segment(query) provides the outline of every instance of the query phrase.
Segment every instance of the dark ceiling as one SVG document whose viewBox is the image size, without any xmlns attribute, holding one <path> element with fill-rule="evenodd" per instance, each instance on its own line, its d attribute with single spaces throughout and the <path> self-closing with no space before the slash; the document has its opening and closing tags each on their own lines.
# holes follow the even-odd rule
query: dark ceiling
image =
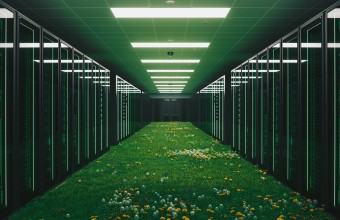
<svg viewBox="0 0 340 220">
<path fill-rule="evenodd" d="M 195 92 L 211 81 L 226 73 L 267 46 L 271 44 L 332 4 L 336 2 L 335 0 L 175 0 L 175 4 L 171 7 L 199 8 L 206 7 L 210 8 L 231 7 L 230 11 L 226 18 L 218 19 L 116 19 L 111 12 L 110 7 L 165 7 L 170 7 L 165 0 L 5 0 L 3 1 L 42 26 L 115 73 L 130 81 L 145 92 L 152 93 L 159 91 L 150 77 L 155 73 L 147 73 L 146 69 L 194 69 L 195 73 L 190 73 L 191 77 L 182 92 L 187 93 Z M 171 41 L 178 42 L 211 42 L 209 48 L 170 49 L 174 52 L 172 59 L 200 59 L 200 64 L 142 64 L 140 59 L 169 59 L 167 53 L 168 49 L 132 48 L 130 42 L 166 42 Z M 171 76 L 184 74 L 172 73 Z"/>
</svg>

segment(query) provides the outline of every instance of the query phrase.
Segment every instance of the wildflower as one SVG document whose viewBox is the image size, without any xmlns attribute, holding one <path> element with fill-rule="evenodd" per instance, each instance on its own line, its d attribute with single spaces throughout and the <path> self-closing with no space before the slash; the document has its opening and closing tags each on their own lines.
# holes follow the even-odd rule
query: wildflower
<svg viewBox="0 0 340 220">
<path fill-rule="evenodd" d="M 237 211 L 236 216 L 240 217 L 244 215 L 240 212 L 238 212 Z"/>
</svg>

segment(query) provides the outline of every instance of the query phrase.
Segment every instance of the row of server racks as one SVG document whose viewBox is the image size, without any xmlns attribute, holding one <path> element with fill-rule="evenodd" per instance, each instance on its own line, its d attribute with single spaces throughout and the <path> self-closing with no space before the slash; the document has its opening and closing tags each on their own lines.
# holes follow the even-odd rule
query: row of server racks
<svg viewBox="0 0 340 220">
<path fill-rule="evenodd" d="M 109 133 L 108 128 L 110 81 L 110 72 L 105 68 L 21 14 L 0 2 L 0 125 L 0 218 L 4 217 L 28 201 L 42 194 L 52 187 L 60 183 L 69 175 L 107 151 L 109 146 Z"/>
<path fill-rule="evenodd" d="M 190 98 L 190 112 L 191 110 L 190 118 L 191 122 L 197 127 L 204 131 L 218 140 L 225 144 L 231 145 L 231 122 L 230 92 L 230 87 L 231 83 L 230 78 L 231 77 L 223 76 L 211 83 L 204 88 L 200 90 L 194 95 Z"/>
<path fill-rule="evenodd" d="M 127 138 L 139 130 L 147 125 L 151 120 L 151 99 L 141 90 L 136 87 L 132 84 L 120 77 L 112 75 L 111 88 L 112 92 L 116 92 L 110 97 L 114 97 L 115 101 L 112 101 L 116 104 L 110 109 L 117 111 L 115 112 L 111 111 L 112 116 L 116 116 L 112 120 L 112 124 L 113 128 L 112 130 L 113 134 L 111 134 L 113 139 L 111 145 L 115 145 L 119 142 Z"/>
<path fill-rule="evenodd" d="M 298 191 L 311 198 L 317 198 L 321 203 L 339 210 L 340 204 L 340 57 L 340 4 L 338 3 L 318 15 L 231 71 L 232 111 L 232 147 L 246 158 L 271 173 L 278 179 Z"/>
</svg>

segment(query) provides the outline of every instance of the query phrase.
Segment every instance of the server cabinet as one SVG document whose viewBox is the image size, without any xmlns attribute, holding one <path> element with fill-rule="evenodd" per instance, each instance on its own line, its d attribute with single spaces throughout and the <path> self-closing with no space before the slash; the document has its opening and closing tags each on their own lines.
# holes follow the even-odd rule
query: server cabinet
<svg viewBox="0 0 340 220">
<path fill-rule="evenodd" d="M 13 191 L 12 187 L 13 181 L 10 180 L 9 172 L 12 172 L 12 167 L 10 164 L 13 157 L 13 146 L 9 139 L 11 135 L 11 129 L 12 127 L 9 121 L 13 116 L 12 114 L 13 110 L 11 106 L 13 98 L 11 90 L 13 89 L 12 83 L 13 81 L 13 61 L 14 23 L 14 13 L 4 7 L 0 3 L 0 9 L 2 12 L 0 19 L 0 46 L 0 70 L 0 213 L 4 213 L 0 217 L 3 215 L 8 214 L 10 207 L 10 201 L 13 196 L 9 190 Z"/>
<path fill-rule="evenodd" d="M 16 104 L 18 116 L 17 114 L 18 125 L 17 132 L 18 155 L 17 159 L 18 173 L 17 172 L 18 191 L 19 192 L 21 204 L 31 199 L 36 195 L 37 189 L 37 147 L 39 131 L 38 133 L 39 116 L 38 118 L 39 104 L 39 84 L 40 62 L 35 62 L 35 60 L 40 60 L 40 30 L 37 26 L 21 16 L 19 18 L 19 31 L 18 35 L 19 39 L 18 70 L 17 81 L 17 102 Z"/>
<path fill-rule="evenodd" d="M 240 135 L 240 151 L 241 155 L 246 156 L 247 154 L 247 126 L 247 97 L 247 85 L 248 81 L 246 79 L 248 76 L 248 60 L 244 65 L 243 63 L 242 69 L 240 73 L 241 78 L 237 81 L 235 81 L 240 87 Z"/>
<path fill-rule="evenodd" d="M 142 94 L 141 90 L 140 90 L 120 77 L 116 76 L 116 95 L 117 117 L 117 136 L 119 141 L 129 136 L 135 132 L 140 129 L 137 125 L 139 116 L 136 115 L 140 113 L 140 95 Z"/>
<path fill-rule="evenodd" d="M 103 76 L 102 92 L 102 124 L 101 122 L 102 130 L 102 147 L 104 151 L 107 151 L 109 147 L 109 101 L 110 78 L 110 74 L 108 70 L 105 70 Z"/>
<path fill-rule="evenodd" d="M 301 133 L 302 143 L 302 153 L 303 163 L 302 165 L 304 172 L 303 178 L 305 183 L 303 188 L 308 192 L 321 197 L 319 189 L 322 189 L 322 163 L 323 159 L 321 144 L 322 146 L 322 131 L 320 130 L 322 123 L 321 116 L 322 118 L 322 50 L 320 45 L 322 41 L 322 17 L 318 17 L 301 28 L 301 93 L 302 125 Z"/>
<path fill-rule="evenodd" d="M 73 154 L 72 152 L 74 170 L 78 168 L 84 163 L 84 153 L 85 155 L 84 149 L 85 145 L 84 140 L 85 140 L 84 135 L 84 126 L 82 118 L 82 105 L 83 107 L 82 92 L 84 79 L 83 78 L 84 65 L 83 56 L 80 52 L 74 50 L 74 57 L 73 55 L 74 65 L 73 94 L 73 113 L 72 117 L 73 123 L 73 132 L 72 136 L 73 140 Z"/>
<path fill-rule="evenodd" d="M 269 107 L 268 103 L 269 93 L 269 88 L 268 81 L 269 83 L 269 78 L 268 67 L 269 69 L 268 60 L 268 51 L 266 50 L 258 55 L 259 59 L 258 60 L 258 76 L 261 80 L 258 81 L 259 91 L 259 108 L 260 114 L 258 128 L 259 143 L 260 163 L 264 169 L 270 168 L 267 166 L 268 162 L 268 143 L 269 129 L 268 125 L 269 121 L 269 113 L 268 115 Z"/>
<path fill-rule="evenodd" d="M 336 6 L 329 9 L 326 13 L 327 17 L 326 24 L 327 29 L 326 30 L 327 36 L 326 40 L 327 44 L 327 66 L 328 85 L 330 90 L 329 94 L 330 108 L 330 121 L 329 126 L 330 130 L 330 151 L 329 155 L 332 155 L 328 158 L 329 162 L 329 181 L 330 195 L 329 199 L 333 207 L 340 208 L 340 72 L 339 67 L 340 63 L 340 59 L 339 55 L 340 51 L 339 47 L 340 39 L 340 6 L 336 4 Z"/>
<path fill-rule="evenodd" d="M 298 188 L 299 176 L 299 136 L 298 132 L 299 130 L 298 126 L 299 114 L 298 116 L 299 103 L 298 99 L 299 95 L 298 90 L 299 75 L 298 64 L 298 32 L 296 31 L 283 39 L 282 44 L 283 55 L 282 70 L 283 99 L 284 103 L 283 108 L 283 116 L 282 137 L 281 139 L 283 147 L 282 158 L 282 162 L 285 166 L 284 170 L 285 172 L 283 176 L 286 181 L 295 188 Z"/>
<path fill-rule="evenodd" d="M 225 75 L 207 86 L 198 93 L 200 109 L 200 122 L 198 126 L 203 130 L 216 138 L 221 141 L 224 141 L 225 136 L 224 131 L 224 114 L 225 80 Z"/>
<path fill-rule="evenodd" d="M 270 105 L 269 112 L 269 143 L 268 154 L 269 158 L 268 163 L 269 161 L 270 170 L 275 172 L 278 176 L 281 170 L 280 166 L 281 162 L 280 136 L 280 87 L 281 89 L 280 83 L 281 65 L 280 67 L 281 59 L 281 43 L 276 43 L 273 47 L 269 48 L 269 88 L 270 96 L 269 101 Z"/>
<path fill-rule="evenodd" d="M 90 91 L 92 75 L 92 60 L 85 56 L 84 59 L 84 70 L 83 74 L 82 97 L 82 108 L 81 106 L 82 112 L 82 118 L 84 141 L 84 158 L 87 163 L 90 158 L 90 134 L 91 130 L 90 123 Z"/>
<path fill-rule="evenodd" d="M 241 67 L 235 70 L 233 78 L 231 80 L 231 86 L 234 90 L 234 98 L 233 96 L 234 102 L 234 118 L 234 146 L 233 144 L 234 149 L 238 151 L 239 153 L 241 150 L 241 135 L 240 137 L 241 131 L 241 85 L 240 87 L 242 80 L 242 69 Z"/>
<path fill-rule="evenodd" d="M 257 84 L 258 80 L 257 73 L 257 57 L 255 57 L 249 60 L 249 69 L 248 78 L 244 79 L 248 81 L 248 92 L 249 96 L 248 103 L 249 110 L 247 111 L 248 117 L 248 125 L 247 123 L 248 131 L 248 147 L 247 145 L 248 151 L 248 158 L 249 158 L 254 161 L 257 155 L 256 154 L 257 143 L 256 139 L 257 139 L 256 133 L 257 111 Z"/>
<path fill-rule="evenodd" d="M 45 32 L 43 34 L 43 50 L 42 85 L 42 112 L 41 116 L 42 124 L 42 149 L 41 147 L 42 162 L 41 162 L 43 170 L 43 188 L 49 187 L 56 183 L 57 171 L 57 160 L 58 162 L 57 153 L 58 146 L 57 127 L 57 110 L 58 90 L 59 52 L 58 39 L 49 34 Z M 38 59 L 36 62 L 40 62 Z"/>
<path fill-rule="evenodd" d="M 97 148 L 96 123 L 96 119 L 97 121 L 96 114 L 96 99 L 97 97 L 96 92 L 97 88 L 94 82 L 97 80 L 93 77 L 95 77 L 97 72 L 98 72 L 98 66 L 97 64 L 93 62 L 92 64 L 92 68 L 93 69 L 88 72 L 89 80 L 88 78 L 89 84 L 89 115 L 93 117 L 89 117 L 89 143 L 90 159 L 94 158 L 97 154 Z"/>
<path fill-rule="evenodd" d="M 59 133 L 58 137 L 59 143 L 59 157 L 58 159 L 60 163 L 60 174 L 63 178 L 68 175 L 70 171 L 70 147 L 72 144 L 73 139 L 70 137 L 72 129 L 71 126 L 74 123 L 71 123 L 72 111 L 72 90 L 73 68 L 72 62 L 73 58 L 73 49 L 69 47 L 66 43 L 60 42 L 60 66 L 59 87 L 60 85 L 59 94 L 59 112 L 58 116 L 59 124 Z"/>
</svg>

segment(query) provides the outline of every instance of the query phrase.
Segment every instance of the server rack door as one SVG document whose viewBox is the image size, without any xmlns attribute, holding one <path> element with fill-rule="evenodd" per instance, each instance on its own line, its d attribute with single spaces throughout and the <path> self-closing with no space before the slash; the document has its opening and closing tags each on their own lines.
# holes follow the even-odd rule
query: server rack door
<svg viewBox="0 0 340 220">
<path fill-rule="evenodd" d="M 322 124 L 321 118 L 322 114 L 322 65 L 322 51 L 321 47 L 322 37 L 322 18 L 318 17 L 310 23 L 305 26 L 301 29 L 301 74 L 303 111 L 302 118 L 302 143 L 303 147 L 302 154 L 304 160 L 303 169 L 305 172 L 305 185 L 304 189 L 312 194 L 317 195 L 320 189 L 322 189 L 322 149 L 321 145 L 322 141 L 322 134 L 320 125 Z"/>
<path fill-rule="evenodd" d="M 20 195 L 22 204 L 23 203 L 32 198 L 36 194 L 37 178 L 37 160 L 38 126 L 38 100 L 39 96 L 38 91 L 39 87 L 39 76 L 40 62 L 36 62 L 40 60 L 40 29 L 20 16 L 19 21 L 19 38 L 20 46 L 19 51 L 18 78 L 19 82 L 17 83 L 18 87 L 18 120 L 19 124 L 18 131 L 18 144 L 19 148 L 18 161 L 18 171 L 17 175 L 19 188 L 18 191 Z"/>
<path fill-rule="evenodd" d="M 267 51 L 262 52 L 264 53 L 259 54 L 259 61 L 258 59 L 259 66 L 259 70 L 258 76 L 262 78 L 259 82 L 260 92 L 259 96 L 260 100 L 260 136 L 259 134 L 260 140 L 260 164 L 266 169 L 268 169 L 268 132 L 269 134 L 268 123 L 269 118 L 268 109 L 269 105 L 268 104 L 269 91 L 268 80 L 269 80 L 268 75 L 268 58 Z"/>
<path fill-rule="evenodd" d="M 270 160 L 268 161 L 271 167 L 270 169 L 275 173 L 281 172 L 280 164 L 281 164 L 280 138 L 280 78 L 280 61 L 281 57 L 280 50 L 280 43 L 276 44 L 276 45 L 269 49 L 269 73 L 270 79 L 269 77 L 270 93 L 270 117 L 269 122 L 270 126 L 269 141 L 270 141 L 269 146 L 269 156 Z"/>
<path fill-rule="evenodd" d="M 240 83 L 237 83 L 238 80 L 239 82 L 242 76 L 241 75 L 242 68 L 238 69 L 237 69 L 234 75 L 235 75 L 235 78 L 231 80 L 232 85 L 235 89 L 235 113 L 235 149 L 237 149 L 240 153 L 241 147 L 241 142 L 240 144 L 241 138 L 240 140 L 241 126 L 241 99 L 241 95 L 240 90 L 241 88 Z"/>
<path fill-rule="evenodd" d="M 92 77 L 92 62 L 93 61 L 86 57 L 85 56 L 84 61 L 85 59 L 83 76 L 82 95 L 82 117 L 84 128 L 83 127 L 84 142 L 84 146 L 83 144 L 85 155 L 84 153 L 84 158 L 87 162 L 90 158 L 90 91 L 90 85 Z"/>
<path fill-rule="evenodd" d="M 285 178 L 292 186 L 297 187 L 298 177 L 299 161 L 298 129 L 298 78 L 299 76 L 297 59 L 298 61 L 298 34 L 299 33 L 295 32 L 283 40 L 283 47 L 282 45 L 283 55 L 282 73 L 283 79 L 283 91 L 285 99 L 285 103 L 283 111 L 285 120 L 283 124 L 282 141 L 283 145 L 283 164 L 285 164 Z"/>
<path fill-rule="evenodd" d="M 59 99 L 60 107 L 59 121 L 60 129 L 60 140 L 59 142 L 60 146 L 59 151 L 60 149 L 60 156 L 59 161 L 61 164 L 61 173 L 63 177 L 69 174 L 70 170 L 70 141 L 73 139 L 70 137 L 71 131 L 71 127 L 70 129 L 71 124 L 72 92 L 72 83 L 73 67 L 72 63 L 73 57 L 73 53 L 72 48 L 61 42 L 61 61 L 60 68 L 61 66 L 60 77 L 60 101 Z"/>
<path fill-rule="evenodd" d="M 253 112 L 252 105 L 253 104 L 252 99 L 253 98 L 252 89 L 253 85 L 252 84 L 254 80 L 252 78 L 251 80 L 252 70 L 252 62 L 254 62 L 250 60 L 248 66 L 248 70 L 243 74 L 245 74 L 243 79 L 241 80 L 245 83 L 246 87 L 246 98 L 245 103 L 246 107 L 245 114 L 245 127 L 246 131 L 245 135 L 245 139 L 246 145 L 245 143 L 246 157 L 251 160 L 253 151 L 252 150 L 252 132 L 253 134 L 252 127 L 252 110 Z"/>
<path fill-rule="evenodd" d="M 56 112 L 58 89 L 58 73 L 59 69 L 58 64 L 59 55 L 58 44 L 58 39 L 55 38 L 44 32 L 43 37 L 43 61 L 42 84 L 42 116 L 41 114 L 42 122 L 42 149 L 41 149 L 43 157 L 41 158 L 43 161 L 43 177 L 44 183 L 48 188 L 54 184 L 56 178 L 57 162 L 57 146 L 58 142 L 56 140 L 57 127 L 56 124 Z"/>
<path fill-rule="evenodd" d="M 98 86 L 97 88 L 97 83 L 93 83 L 99 80 L 96 78 L 99 70 L 97 64 L 93 63 L 90 82 L 90 89 L 89 110 L 89 114 L 90 138 L 89 146 L 90 148 L 90 156 L 92 159 L 95 158 L 98 152 L 97 141 L 97 129 L 96 131 L 97 117 L 96 118 L 97 111 L 96 107 L 97 101 L 97 92 Z"/>
<path fill-rule="evenodd" d="M 100 78 L 95 78 L 94 85 L 95 86 L 97 87 L 96 92 L 96 116 L 95 114 L 96 120 L 96 126 L 97 146 L 97 151 L 101 153 L 103 150 L 103 142 L 102 138 L 103 128 L 102 124 L 103 114 L 103 87 L 102 85 L 106 84 L 105 77 L 104 79 L 105 70 L 101 68 L 99 68 L 99 72 L 97 72 L 93 75 Z"/>
<path fill-rule="evenodd" d="M 258 157 L 257 156 L 257 137 L 256 133 L 257 117 L 257 83 L 259 79 L 257 77 L 257 57 L 254 57 L 256 58 L 250 60 L 250 68 L 248 80 L 249 85 L 250 89 L 250 107 L 251 111 L 249 111 L 250 117 L 250 139 L 249 139 L 251 154 L 250 158 L 253 160 Z"/>
<path fill-rule="evenodd" d="M 6 46 L 0 48 L 0 214 L 0 218 L 7 213 L 5 213 L 5 209 L 7 209 L 9 205 L 9 186 L 11 183 L 8 177 L 9 167 L 9 163 L 11 160 L 9 157 L 9 150 L 12 150 L 12 146 L 10 144 L 8 140 L 9 134 L 9 127 L 7 123 L 8 119 L 10 118 L 11 110 L 12 109 L 7 106 L 12 98 L 10 91 L 13 80 L 13 46 Z M 13 20 L 14 14 L 10 11 L 0 5 L 0 9 L 7 15 L 0 18 L 0 43 L 4 45 L 13 45 Z"/>
<path fill-rule="evenodd" d="M 237 123 L 236 114 L 236 85 L 232 84 L 231 86 L 232 104 L 232 148 L 235 149 L 236 149 L 236 121 Z M 231 81 L 232 83 L 236 76 L 235 74 L 235 71 L 234 69 L 231 73 Z"/>
<path fill-rule="evenodd" d="M 331 132 L 332 142 L 331 140 L 332 146 L 331 153 L 332 157 L 331 161 L 332 173 L 332 177 L 330 181 L 332 184 L 332 196 L 331 198 L 333 206 L 339 208 L 340 206 L 340 72 L 339 67 L 340 63 L 340 59 L 339 55 L 340 51 L 339 47 L 337 46 L 340 42 L 340 25 L 339 6 L 338 6 L 331 10 L 327 14 L 327 50 L 328 58 L 327 63 L 330 86 L 332 89 L 330 96 L 332 99 L 332 110 L 331 121 L 333 122 Z"/>
<path fill-rule="evenodd" d="M 72 154 L 75 168 L 79 168 L 83 162 L 84 154 L 84 128 L 83 121 L 81 117 L 82 113 L 82 88 L 84 80 L 83 77 L 83 55 L 76 51 L 74 53 L 74 90 L 73 88 L 74 96 L 73 107 L 74 109 L 72 118 L 73 122 L 73 152 Z"/>
<path fill-rule="evenodd" d="M 110 80 L 109 75 L 110 73 L 106 70 L 104 74 L 104 78 L 103 81 L 105 82 L 102 86 L 102 144 L 103 150 L 107 150 L 109 146 L 108 141 L 108 125 L 109 117 L 108 113 L 109 97 Z"/>
<path fill-rule="evenodd" d="M 247 133 L 247 120 L 246 122 L 247 116 L 246 118 L 247 107 L 246 103 L 247 97 L 247 84 L 245 78 L 247 77 L 248 73 L 248 64 L 246 64 L 242 66 L 242 70 L 240 74 L 241 78 L 235 82 L 240 85 L 240 153 L 243 155 L 247 155 L 247 150 L 246 145 L 247 147 L 247 137 L 246 139 Z"/>
</svg>

